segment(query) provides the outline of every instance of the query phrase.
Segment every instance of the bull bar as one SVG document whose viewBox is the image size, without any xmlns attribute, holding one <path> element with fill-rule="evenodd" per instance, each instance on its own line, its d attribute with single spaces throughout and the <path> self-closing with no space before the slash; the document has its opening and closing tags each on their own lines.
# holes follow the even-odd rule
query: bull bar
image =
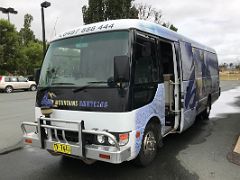
<svg viewBox="0 0 240 180">
<path fill-rule="evenodd" d="M 54 148 L 53 147 L 55 143 L 58 143 L 70 146 L 71 148 L 71 154 L 63 154 L 69 156 L 77 157 L 81 159 L 90 159 L 104 161 L 117 164 L 127 160 L 130 156 L 131 152 L 130 147 L 124 146 L 120 147 L 114 135 L 106 131 L 97 129 L 87 130 L 84 127 L 84 121 L 71 121 L 60 119 L 44 117 L 37 118 L 37 122 L 22 122 L 21 127 L 23 134 L 23 139 L 24 143 L 36 147 L 48 150 L 54 152 Z M 103 135 L 110 139 L 114 142 L 114 146 L 108 146 L 92 144 L 85 144 L 84 134 Z M 65 135 L 65 131 L 76 132 L 78 133 L 78 142 L 69 142 Z M 73 128 L 61 127 L 54 125 L 50 125 L 55 122 L 73 124 L 77 125 L 77 128 Z M 26 130 L 26 126 L 31 127 L 36 127 L 37 132 L 29 132 Z M 61 131 L 62 135 L 62 141 L 58 136 L 57 131 Z M 107 155 L 110 158 L 102 158 L 101 154 Z M 52 130 L 53 131 L 55 138 L 53 138 Z M 57 151 L 56 154 L 60 154 Z M 45 135 L 47 131 L 47 136 Z"/>
</svg>

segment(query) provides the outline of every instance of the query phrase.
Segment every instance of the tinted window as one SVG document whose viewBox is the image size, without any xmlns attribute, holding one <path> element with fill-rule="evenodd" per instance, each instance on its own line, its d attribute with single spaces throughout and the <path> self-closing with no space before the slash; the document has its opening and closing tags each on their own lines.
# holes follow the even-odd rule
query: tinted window
<svg viewBox="0 0 240 180">
<path fill-rule="evenodd" d="M 161 64 L 160 68 L 161 66 L 163 69 L 163 74 L 174 74 L 173 61 L 173 55 L 172 48 L 172 44 L 160 41 L 159 44 L 159 52 Z"/>
<path fill-rule="evenodd" d="M 192 48 L 190 43 L 183 42 L 179 43 L 181 44 L 181 51 L 182 63 L 183 79 L 184 80 L 191 80 L 195 79 L 194 65 L 192 52 Z"/>
<path fill-rule="evenodd" d="M 15 77 L 11 77 L 11 82 L 17 82 L 17 78 Z"/>
<path fill-rule="evenodd" d="M 206 54 L 206 58 L 207 68 L 209 71 L 210 75 L 218 75 L 218 65 L 217 58 L 216 54 L 210 53 L 212 52 L 207 52 Z"/>
<path fill-rule="evenodd" d="M 19 78 L 18 76 L 18 81 L 21 82 L 26 82 L 26 78 L 25 78 L 21 76 Z"/>
<path fill-rule="evenodd" d="M 5 82 L 10 82 L 10 77 L 5 77 Z"/>
<path fill-rule="evenodd" d="M 193 49 L 193 58 L 195 62 L 195 65 L 196 77 L 199 78 L 203 76 L 204 76 L 205 72 L 204 74 L 205 69 L 204 64 L 204 52 L 201 50 L 194 48 Z"/>
<path fill-rule="evenodd" d="M 209 52 L 206 51 L 205 54 L 205 62 L 206 76 L 209 77 L 213 76 L 214 75 L 218 75 L 218 63 L 216 54 Z"/>
<path fill-rule="evenodd" d="M 154 39 L 148 39 L 141 36 L 137 36 L 137 41 L 134 53 L 135 59 L 135 84 L 140 84 L 154 82 L 158 82 L 159 80 L 159 72 L 157 66 L 156 50 L 155 41 Z"/>
</svg>

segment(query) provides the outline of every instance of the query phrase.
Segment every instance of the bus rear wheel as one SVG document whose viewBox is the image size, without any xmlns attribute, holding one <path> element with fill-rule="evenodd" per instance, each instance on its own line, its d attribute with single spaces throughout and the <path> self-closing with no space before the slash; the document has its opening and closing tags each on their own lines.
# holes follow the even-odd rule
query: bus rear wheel
<svg viewBox="0 0 240 180">
<path fill-rule="evenodd" d="M 141 166 L 144 167 L 151 163 L 157 155 L 158 143 L 159 142 L 157 137 L 158 133 L 157 132 L 156 127 L 154 127 L 154 123 L 148 124 L 145 130 L 142 142 L 141 149 L 136 159 L 135 158 L 135 163 L 137 166 Z"/>
<path fill-rule="evenodd" d="M 203 111 L 202 116 L 204 119 L 209 119 L 209 117 L 211 109 L 211 98 L 208 98 L 207 106 L 205 110 Z"/>
</svg>

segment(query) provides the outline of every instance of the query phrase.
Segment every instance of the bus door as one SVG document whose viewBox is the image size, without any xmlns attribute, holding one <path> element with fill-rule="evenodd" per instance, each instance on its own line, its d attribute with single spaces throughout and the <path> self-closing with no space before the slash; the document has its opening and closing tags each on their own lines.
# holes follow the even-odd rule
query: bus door
<svg viewBox="0 0 240 180">
<path fill-rule="evenodd" d="M 174 43 L 165 41 L 164 40 L 160 40 L 159 42 L 159 46 L 160 58 L 162 64 L 163 70 L 163 76 L 165 91 L 165 126 L 169 127 L 169 129 L 175 128 L 176 129 L 178 128 L 180 119 L 180 86 L 179 67 L 177 59 L 176 49 L 175 48 Z"/>
<path fill-rule="evenodd" d="M 181 66 L 182 73 L 181 86 L 181 94 L 182 110 L 182 114 L 180 128 L 180 132 L 183 131 L 189 127 L 194 123 L 196 116 L 197 112 L 196 111 L 196 89 L 195 72 L 195 68 L 193 58 L 192 47 L 190 43 L 180 41 L 180 46 Z"/>
</svg>

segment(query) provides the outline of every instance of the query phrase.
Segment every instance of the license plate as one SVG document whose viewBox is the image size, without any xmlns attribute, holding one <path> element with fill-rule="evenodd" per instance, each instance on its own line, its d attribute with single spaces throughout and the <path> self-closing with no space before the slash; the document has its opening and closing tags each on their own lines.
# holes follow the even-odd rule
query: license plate
<svg viewBox="0 0 240 180">
<path fill-rule="evenodd" d="M 68 154 L 71 154 L 71 147 L 69 145 L 57 143 L 54 143 L 53 146 L 53 150 L 56 152 Z"/>
</svg>

